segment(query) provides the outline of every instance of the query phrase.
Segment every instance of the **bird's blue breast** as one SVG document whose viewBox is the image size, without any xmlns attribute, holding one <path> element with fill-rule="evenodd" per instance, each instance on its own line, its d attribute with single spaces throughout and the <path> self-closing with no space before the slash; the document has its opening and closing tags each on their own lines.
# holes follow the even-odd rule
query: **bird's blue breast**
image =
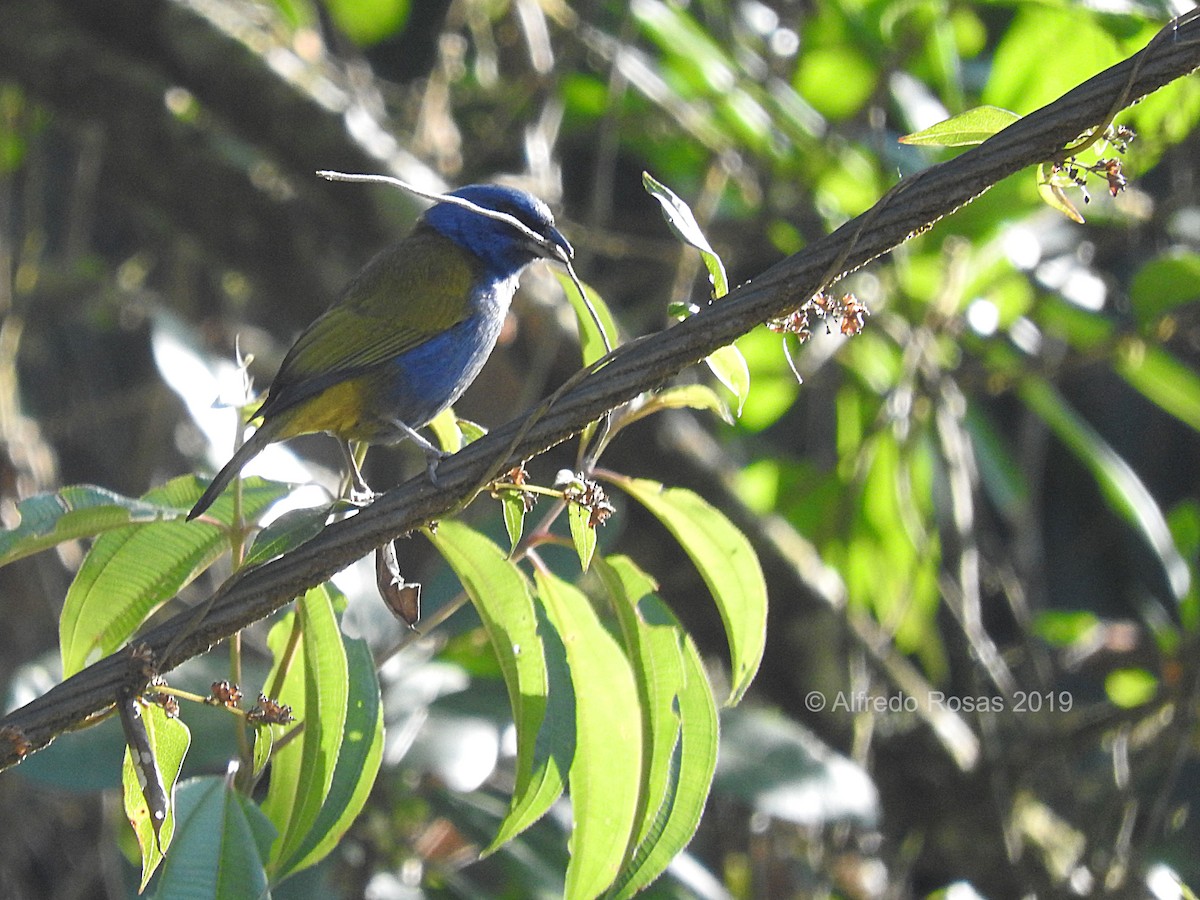
<svg viewBox="0 0 1200 900">
<path fill-rule="evenodd" d="M 515 285 L 515 277 L 483 284 L 476 287 L 470 306 L 472 311 L 464 320 L 406 352 L 391 362 L 380 394 L 381 408 L 375 411 L 381 419 L 398 418 L 412 427 L 420 427 L 456 401 L 475 379 L 493 350 L 502 328 Z"/>
</svg>

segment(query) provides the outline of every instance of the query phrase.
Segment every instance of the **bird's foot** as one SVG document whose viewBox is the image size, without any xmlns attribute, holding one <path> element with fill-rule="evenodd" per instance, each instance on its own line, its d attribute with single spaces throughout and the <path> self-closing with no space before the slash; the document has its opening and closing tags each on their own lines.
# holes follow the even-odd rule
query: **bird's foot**
<svg viewBox="0 0 1200 900">
<path fill-rule="evenodd" d="M 446 458 L 453 455 L 429 444 L 425 449 L 427 475 L 431 484 L 438 485 L 437 470 L 440 462 Z"/>
</svg>

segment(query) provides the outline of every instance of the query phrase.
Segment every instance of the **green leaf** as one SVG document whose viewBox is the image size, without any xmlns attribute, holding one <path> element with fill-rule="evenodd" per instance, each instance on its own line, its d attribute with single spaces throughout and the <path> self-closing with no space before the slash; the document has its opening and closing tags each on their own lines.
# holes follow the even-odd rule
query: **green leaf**
<svg viewBox="0 0 1200 900">
<path fill-rule="evenodd" d="M 567 509 L 570 531 L 573 543 L 581 564 L 582 572 L 587 572 L 596 548 L 597 537 L 596 530 L 590 523 L 591 511 L 586 507 L 578 503 L 570 502 Z"/>
<path fill-rule="evenodd" d="M 344 737 L 349 699 L 349 679 L 346 649 L 338 624 L 335 606 L 344 606 L 344 598 L 329 583 L 310 590 L 297 604 L 297 616 L 302 635 L 303 654 L 292 660 L 292 667 L 302 662 L 304 731 L 297 743 L 300 751 L 298 765 L 292 760 L 287 765 L 289 789 L 295 791 L 286 804 L 287 816 L 278 815 L 282 804 L 270 802 L 276 797 L 275 769 L 271 774 L 271 783 L 264 809 L 280 834 L 271 850 L 270 867 L 274 878 L 278 880 L 297 870 L 304 861 L 306 842 L 329 796 Z M 297 708 L 293 696 L 287 689 L 296 684 L 289 678 L 278 700 Z"/>
<path fill-rule="evenodd" d="M 715 351 L 706 358 L 705 362 L 713 373 L 734 395 L 738 401 L 734 415 L 740 417 L 750 390 L 750 375 L 748 366 L 744 357 L 736 345 L 730 344 Z"/>
<path fill-rule="evenodd" d="M 1159 318 L 1183 305 L 1200 299 L 1200 254 L 1186 251 L 1177 251 L 1151 260 L 1141 267 L 1132 279 L 1130 286 L 1131 305 L 1139 323 L 1144 327 L 1151 327 Z"/>
<path fill-rule="evenodd" d="M 658 877 L 694 835 L 705 806 L 716 765 L 718 742 L 717 710 L 698 650 L 672 613 L 655 594 L 655 582 L 626 557 L 598 558 L 595 565 L 619 620 L 637 684 L 642 711 L 644 732 L 643 783 L 635 824 L 634 840 L 611 892 L 618 898 L 630 897 Z"/>
<path fill-rule="evenodd" d="M 122 769 L 122 779 L 124 810 L 134 831 L 141 852 L 142 874 L 139 891 L 143 891 L 171 845 L 176 825 L 176 805 L 173 800 L 168 803 L 166 816 L 156 833 L 129 746 L 126 746 Z M 168 798 L 174 797 L 176 784 L 183 762 L 190 745 L 190 731 L 181 720 L 167 716 L 161 707 L 151 704 L 141 709 L 142 719 L 162 785 Z"/>
<path fill-rule="evenodd" d="M 177 800 L 177 825 L 173 849 L 162 870 L 156 893 L 157 900 L 173 900 L 177 898 L 257 898 L 269 896 L 264 861 L 274 833 L 272 826 L 253 803 L 236 792 L 225 777 L 208 776 L 189 780 L 180 785 Z"/>
<path fill-rule="evenodd" d="M 617 876 L 631 837 L 642 778 L 642 725 L 637 690 L 628 659 L 597 617 L 588 599 L 576 588 L 544 570 L 535 571 L 537 595 L 551 627 L 562 645 L 573 691 L 575 746 L 569 774 L 573 827 L 569 843 L 570 857 L 566 875 L 565 898 L 592 898 L 607 888 Z"/>
<path fill-rule="evenodd" d="M 1151 672 L 1138 668 L 1116 669 L 1105 676 L 1105 691 L 1113 704 L 1124 709 L 1129 709 L 1144 705 L 1152 700 L 1156 694 L 1159 686 L 1158 680 Z"/>
<path fill-rule="evenodd" d="M 1173 594 L 1180 600 L 1187 595 L 1191 581 L 1190 570 L 1175 545 L 1162 511 L 1144 484 L 1127 462 L 1069 405 L 1048 381 L 1030 376 L 1021 381 L 1018 391 L 1023 401 L 1055 434 L 1091 472 L 1110 508 L 1119 516 L 1141 533 L 1160 560 Z"/>
<path fill-rule="evenodd" d="M 320 533 L 329 517 L 329 506 L 321 506 L 288 511 L 273 521 L 259 532 L 243 562 L 244 567 L 252 566 L 283 555 L 301 545 Z"/>
<path fill-rule="evenodd" d="M 409 16 L 410 0 L 326 0 L 325 5 L 331 17 L 344 34 L 360 46 L 370 46 L 400 32 Z"/>
<path fill-rule="evenodd" d="M 165 507 L 116 494 L 103 488 L 90 485 L 67 486 L 56 492 L 32 496 L 18 503 L 19 524 L 14 528 L 0 531 L 0 566 L 71 540 L 90 537 L 124 526 L 172 518 L 183 518 L 187 511 L 181 508 Z"/>
<path fill-rule="evenodd" d="M 757 672 L 765 646 L 767 601 L 765 581 L 756 555 L 748 540 L 721 512 L 695 493 L 683 488 L 666 488 L 654 481 L 615 476 L 609 479 L 645 506 L 672 534 L 691 559 L 707 585 L 722 617 L 731 654 L 732 684 L 727 706 L 740 700 Z"/>
<path fill-rule="evenodd" d="M 229 544 L 222 527 L 202 521 L 188 522 L 181 518 L 130 525 L 102 534 L 94 543 L 68 591 L 60 619 L 60 642 L 64 677 L 82 670 L 91 651 L 109 654 L 127 640 L 158 605 L 170 599 L 221 556 Z M 186 510 L 199 497 L 203 486 L 192 476 L 183 476 L 147 493 L 141 500 L 152 506 Z M 253 517 L 287 493 L 287 486 L 254 478 L 244 481 L 242 505 L 244 516 Z M 223 524 L 232 520 L 233 496 L 222 496 L 207 515 Z"/>
<path fill-rule="evenodd" d="M 1194 430 L 1200 431 L 1200 375 L 1163 348 L 1135 339 L 1122 343 L 1115 360 L 1115 370 L 1141 393 L 1161 408 Z"/>
<path fill-rule="evenodd" d="M 440 413 L 425 426 L 432 431 L 438 446 L 446 453 L 456 453 L 463 447 L 463 435 L 458 426 L 457 418 L 451 408 L 447 408 Z"/>
<path fill-rule="evenodd" d="M 699 250 L 711 278 L 713 299 L 717 299 L 728 293 L 728 280 L 722 261 L 703 233 L 690 207 L 672 191 L 644 171 L 642 176 L 644 188 L 661 204 L 664 217 L 672 231 L 681 241 Z"/>
<path fill-rule="evenodd" d="M 292 856 L 296 861 L 287 867 L 292 873 L 314 864 L 326 856 L 337 844 L 363 808 L 376 779 L 382 756 L 384 730 L 380 689 L 373 657 L 366 641 L 343 637 L 348 675 L 348 697 L 346 717 L 333 777 L 317 818 Z M 270 733 L 268 728 L 259 732 Z"/>
<path fill-rule="evenodd" d="M 549 717 L 550 677 L 536 610 L 527 579 L 505 553 L 486 537 L 455 520 L 442 521 L 436 533 L 426 535 L 457 576 L 478 613 L 494 649 L 505 680 L 517 733 L 516 782 L 510 809 L 494 840 L 483 853 L 488 855 L 541 817 L 562 793 L 573 750 L 573 731 L 561 715 Z M 556 705 L 568 700 L 564 690 L 554 696 Z"/>
<path fill-rule="evenodd" d="M 523 533 L 523 525 L 526 513 L 525 501 L 516 491 L 505 491 L 500 494 L 504 523 L 510 543 L 510 555 L 516 550 Z"/>
<path fill-rule="evenodd" d="M 965 146 L 979 144 L 1021 118 L 1018 114 L 996 106 L 984 105 L 966 111 L 920 131 L 900 137 L 899 143 L 926 146 Z"/>
<path fill-rule="evenodd" d="M 1037 190 L 1041 199 L 1049 206 L 1061 212 L 1077 224 L 1082 224 L 1086 221 L 1065 193 L 1064 188 L 1070 184 L 1069 180 L 1064 183 L 1064 179 L 1049 172 L 1045 164 L 1039 164 L 1036 177 Z"/>
<path fill-rule="evenodd" d="M 590 285 L 582 284 L 587 296 L 581 295 L 578 287 L 568 273 L 556 269 L 555 273 L 569 302 L 574 310 L 577 320 L 583 365 L 587 366 L 607 354 L 606 339 L 609 346 L 616 347 L 619 331 L 611 312 L 601 296 Z M 599 328 L 588 307 L 589 302 L 599 321 Z"/>
<path fill-rule="evenodd" d="M 620 424 L 624 427 L 637 420 L 666 409 L 682 409 L 707 410 L 713 412 L 729 425 L 734 424 L 734 420 L 727 406 L 717 393 L 707 385 L 697 384 L 690 384 L 670 387 L 648 396 L 644 402 L 623 417 Z"/>
</svg>

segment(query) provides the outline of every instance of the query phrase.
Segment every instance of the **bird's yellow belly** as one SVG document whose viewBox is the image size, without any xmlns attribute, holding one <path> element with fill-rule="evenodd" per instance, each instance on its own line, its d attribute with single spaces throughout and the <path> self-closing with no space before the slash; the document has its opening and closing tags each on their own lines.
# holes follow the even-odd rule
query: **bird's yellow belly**
<svg viewBox="0 0 1200 900">
<path fill-rule="evenodd" d="M 311 433 L 327 432 L 345 440 L 369 440 L 378 429 L 378 424 L 367 413 L 365 385 L 361 379 L 351 379 L 333 385 L 312 398 L 298 405 L 286 413 L 286 423 L 281 430 L 280 439 Z"/>
</svg>

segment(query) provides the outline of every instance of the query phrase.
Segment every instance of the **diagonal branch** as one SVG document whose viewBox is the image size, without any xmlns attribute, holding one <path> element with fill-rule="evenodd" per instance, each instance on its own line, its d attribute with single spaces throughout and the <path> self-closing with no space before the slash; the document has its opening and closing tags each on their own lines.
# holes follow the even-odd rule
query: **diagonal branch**
<svg viewBox="0 0 1200 900">
<path fill-rule="evenodd" d="M 564 441 L 610 410 L 656 386 L 770 318 L 789 312 L 822 288 L 891 249 L 983 193 L 994 183 L 1031 165 L 1050 160 L 1090 128 L 1107 122 L 1117 109 L 1200 67 L 1200 15 L 1193 12 L 1171 22 L 1142 52 L 1101 73 L 1049 105 L 1025 117 L 981 145 L 903 181 L 870 210 L 679 325 L 619 347 L 600 368 L 580 377 L 548 406 L 491 432 L 440 465 L 436 487 L 419 476 L 391 491 L 357 514 L 330 526 L 296 551 L 234 577 L 216 593 L 202 622 L 194 623 L 195 614 L 184 612 L 141 635 L 137 644 L 151 653 L 156 671 L 166 672 L 271 612 L 387 541 L 448 514 L 470 499 L 481 485 L 513 465 Z M 145 655 L 124 650 L 108 656 L 0 720 L 0 771 L 59 735 L 108 710 L 120 693 L 139 689 L 146 679 Z"/>
</svg>

